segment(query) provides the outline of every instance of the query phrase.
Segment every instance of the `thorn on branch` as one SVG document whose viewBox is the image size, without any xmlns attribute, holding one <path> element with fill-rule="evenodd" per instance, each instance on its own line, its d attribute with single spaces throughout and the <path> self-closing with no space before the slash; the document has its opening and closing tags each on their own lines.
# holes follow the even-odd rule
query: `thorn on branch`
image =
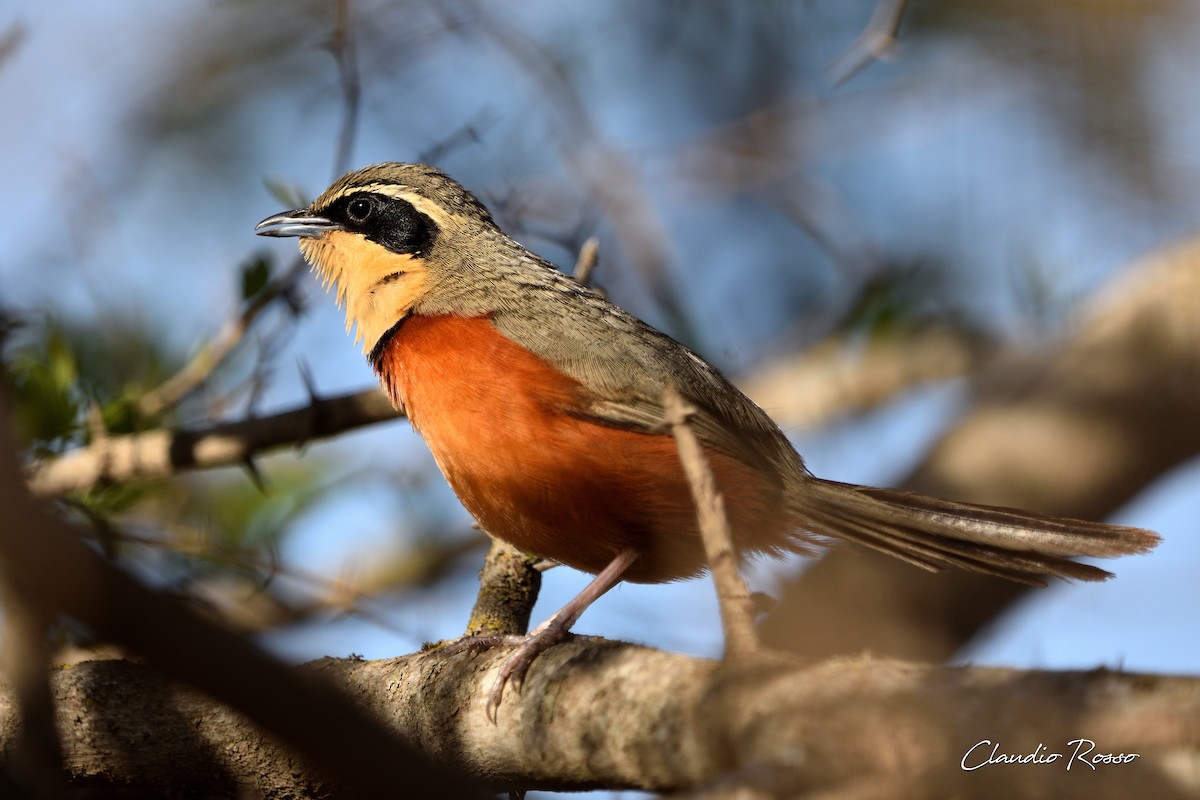
<svg viewBox="0 0 1200 800">
<path fill-rule="evenodd" d="M 252 456 L 248 455 L 242 460 L 241 464 L 248 476 L 254 486 L 264 495 L 268 494 L 268 488 L 264 478 Z"/>
<path fill-rule="evenodd" d="M 349 170 L 351 151 L 356 137 L 362 88 L 358 70 L 351 4 L 351 0 L 338 0 L 335 4 L 335 23 L 330 45 L 330 50 L 335 59 L 343 98 L 343 113 L 334 162 L 334 179 Z"/>
<path fill-rule="evenodd" d="M 301 453 L 306 451 L 307 445 L 310 441 L 321 436 L 325 421 L 324 412 L 325 405 L 315 391 L 315 385 L 310 382 L 311 378 L 305 378 L 305 383 L 310 399 L 305 411 L 303 424 L 297 435 L 294 446 L 297 451 Z M 302 369 L 302 375 L 306 374 Z"/>
</svg>

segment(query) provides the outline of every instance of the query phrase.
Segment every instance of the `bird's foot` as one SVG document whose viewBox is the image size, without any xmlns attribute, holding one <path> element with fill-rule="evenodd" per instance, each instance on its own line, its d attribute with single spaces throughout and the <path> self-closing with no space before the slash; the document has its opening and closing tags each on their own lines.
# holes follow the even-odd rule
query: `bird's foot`
<svg viewBox="0 0 1200 800">
<path fill-rule="evenodd" d="M 512 680 L 519 693 L 529 668 L 539 655 L 551 647 L 572 637 L 570 628 L 589 605 L 615 585 L 637 557 L 637 551 L 621 550 L 613 559 L 581 592 L 552 616 L 524 637 L 499 635 L 469 636 L 439 648 L 440 652 L 447 654 L 462 652 L 480 652 L 502 644 L 515 645 L 515 649 L 502 663 L 496 680 L 489 694 L 486 709 L 487 716 L 494 724 L 497 720 L 496 713 L 501 702 L 506 685 Z"/>
<path fill-rule="evenodd" d="M 516 648 L 503 662 L 488 697 L 486 712 L 489 719 L 495 723 L 506 685 L 511 681 L 519 695 L 529 669 L 538 656 L 548 649 L 573 637 L 567 626 L 553 624 L 553 617 L 548 623 L 540 626 L 521 639 Z"/>
<path fill-rule="evenodd" d="M 464 652 L 476 654 L 501 646 L 515 646 L 515 650 L 505 658 L 489 693 L 486 708 L 487 717 L 495 724 L 498 709 L 502 701 L 505 688 L 511 682 L 519 693 L 529 669 L 538 656 L 550 648 L 573 637 L 566 625 L 558 624 L 552 618 L 524 636 L 494 634 L 467 636 L 435 648 L 440 655 L 453 655 Z"/>
<path fill-rule="evenodd" d="M 450 656 L 462 653 L 478 654 L 499 646 L 510 645 L 516 646 L 524 642 L 527 637 L 520 635 L 490 634 L 470 634 L 451 641 L 443 641 L 423 646 L 421 651 L 427 653 L 436 652 L 444 656 Z"/>
</svg>

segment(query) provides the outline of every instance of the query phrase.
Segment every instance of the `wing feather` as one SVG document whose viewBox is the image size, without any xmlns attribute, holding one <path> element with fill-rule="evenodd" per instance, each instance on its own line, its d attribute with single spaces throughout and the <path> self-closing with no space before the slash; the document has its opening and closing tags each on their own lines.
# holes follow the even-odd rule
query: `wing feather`
<svg viewBox="0 0 1200 800">
<path fill-rule="evenodd" d="M 787 475 L 788 471 L 804 471 L 803 462 L 771 418 L 693 351 L 560 273 L 560 280 L 529 285 L 522 302 L 544 306 L 544 313 L 571 316 L 570 326 L 536 326 L 539 314 L 529 314 L 528 304 L 520 314 L 492 314 L 498 329 L 580 383 L 582 406 L 571 411 L 612 427 L 658 434 L 665 434 L 662 392 L 671 383 L 699 410 L 691 422 L 703 444 L 771 474 Z M 568 310 L 563 311 L 563 300 L 568 300 Z"/>
</svg>

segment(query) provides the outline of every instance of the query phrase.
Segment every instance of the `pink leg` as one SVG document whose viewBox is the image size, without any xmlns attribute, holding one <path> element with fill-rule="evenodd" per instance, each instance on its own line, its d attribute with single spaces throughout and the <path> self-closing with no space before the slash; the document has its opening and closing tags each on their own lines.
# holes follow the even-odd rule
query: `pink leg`
<svg viewBox="0 0 1200 800">
<path fill-rule="evenodd" d="M 588 607 L 618 583 L 625 572 L 637 558 L 637 553 L 631 550 L 622 550 L 580 593 L 549 618 L 520 640 L 518 648 L 503 663 L 487 702 L 487 716 L 494 721 L 507 683 L 512 679 L 519 689 L 530 666 L 541 653 L 569 637 L 571 627 Z"/>
</svg>

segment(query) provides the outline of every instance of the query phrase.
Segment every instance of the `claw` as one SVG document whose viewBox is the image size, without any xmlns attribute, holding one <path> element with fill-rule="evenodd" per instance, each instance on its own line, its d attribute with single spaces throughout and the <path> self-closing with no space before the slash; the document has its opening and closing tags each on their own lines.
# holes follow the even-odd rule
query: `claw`
<svg viewBox="0 0 1200 800">
<path fill-rule="evenodd" d="M 516 648 L 504 661 L 489 693 L 485 710 L 488 718 L 494 725 L 497 721 L 497 711 L 502 701 L 505 688 L 511 682 L 519 694 L 529 669 L 538 656 L 550 648 L 572 637 L 568 628 L 546 623 L 525 636 L 503 635 L 498 634 L 466 636 L 435 649 L 440 656 L 450 656 L 463 653 L 475 655 L 500 646 L 512 646 Z"/>
<path fill-rule="evenodd" d="M 525 636 L 493 634 L 486 635 L 468 635 L 443 645 L 439 644 L 429 646 L 428 651 L 438 653 L 443 656 L 450 656 L 462 653 L 478 654 L 498 646 L 507 645 L 519 645 L 525 641 Z"/>
<path fill-rule="evenodd" d="M 515 650 L 503 662 L 488 697 L 485 711 L 489 720 L 495 725 L 497 721 L 497 714 L 507 684 L 511 681 L 516 691 L 520 694 L 527 674 L 534 661 L 546 650 L 569 639 L 572 635 L 567 628 L 548 624 L 544 629 L 540 628 L 523 637 Z"/>
<path fill-rule="evenodd" d="M 607 567 L 598 574 L 588 586 L 551 617 L 525 636 L 499 635 L 467 636 L 437 649 L 441 655 L 451 655 L 463 652 L 479 653 L 500 645 L 515 645 L 516 649 L 502 663 L 495 682 L 489 692 L 485 710 L 488 718 L 494 725 L 497 721 L 497 714 L 507 683 L 513 682 L 519 694 L 525 677 L 533 662 L 547 649 L 572 637 L 570 628 L 588 606 L 618 582 L 621 576 L 637 557 L 637 552 L 630 550 L 621 550 Z"/>
</svg>

